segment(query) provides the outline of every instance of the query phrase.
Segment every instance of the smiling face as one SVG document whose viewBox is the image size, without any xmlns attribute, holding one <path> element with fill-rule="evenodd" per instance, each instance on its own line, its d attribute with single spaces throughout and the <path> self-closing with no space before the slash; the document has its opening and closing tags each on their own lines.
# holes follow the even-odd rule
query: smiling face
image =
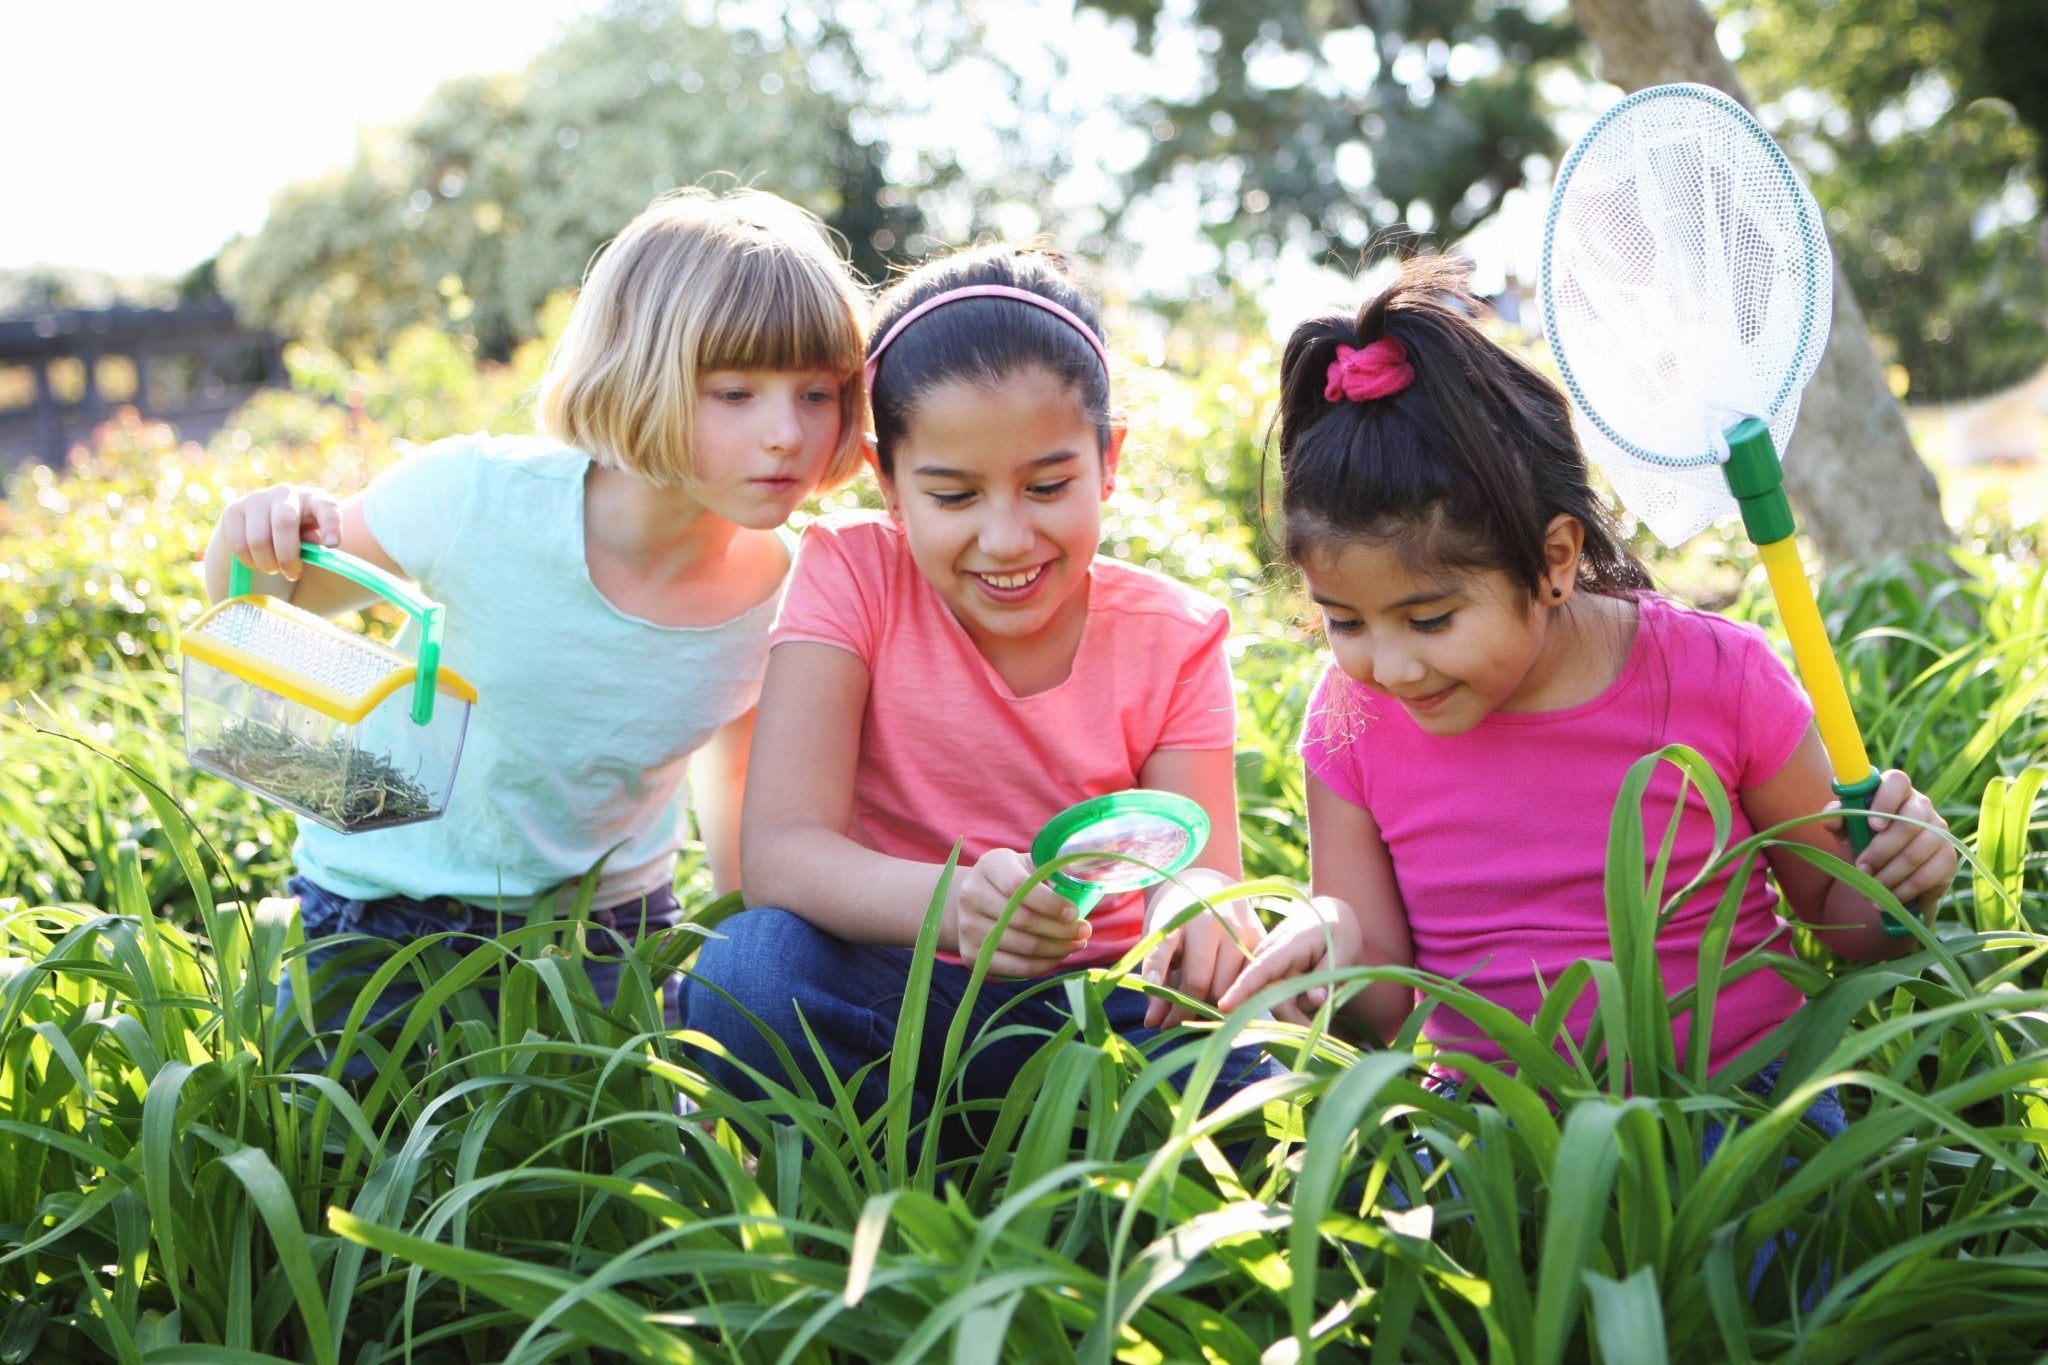
<svg viewBox="0 0 2048 1365">
<path fill-rule="evenodd" d="M 1583 686 L 1564 634 L 1558 630 L 1571 601 L 1575 548 L 1569 565 L 1553 565 L 1541 595 L 1534 600 L 1502 571 L 1467 569 L 1434 571 L 1412 567 L 1393 547 L 1382 541 L 1352 538 L 1332 542 L 1299 564 L 1312 597 L 1322 609 L 1326 633 L 1335 662 L 1349 677 L 1398 702 L 1423 731 L 1437 736 L 1465 733 L 1496 710 L 1547 710 L 1579 700 Z"/>
<path fill-rule="evenodd" d="M 1085 621 L 1089 569 L 1101 535 L 1101 504 L 1111 490 L 1122 431 L 1114 430 L 1106 450 L 1077 393 L 1047 371 L 1035 367 L 1009 374 L 995 387 L 954 380 L 921 395 L 893 455 L 893 474 L 881 477 L 887 508 L 904 528 L 915 562 L 982 653 L 1014 686 L 1021 676 L 1058 681 L 1069 667 Z"/>
</svg>

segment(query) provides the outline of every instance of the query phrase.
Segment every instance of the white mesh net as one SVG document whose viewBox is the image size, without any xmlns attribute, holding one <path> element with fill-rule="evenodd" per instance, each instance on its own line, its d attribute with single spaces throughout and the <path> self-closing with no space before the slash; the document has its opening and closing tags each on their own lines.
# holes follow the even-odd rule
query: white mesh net
<svg viewBox="0 0 2048 1365">
<path fill-rule="evenodd" d="M 1769 134 L 1735 101 L 1708 87 L 1684 84 L 1647 88 L 1619 102 L 1574 145 L 1560 169 L 1546 221 L 1540 292 L 1545 327 L 1589 455 L 1599 463 L 1625 505 L 1668 545 L 1680 544 L 1734 505 L 1718 466 L 1727 454 L 1725 430 L 1747 416 L 1766 421 L 1778 452 L 1788 449 L 1802 391 L 1824 350 L 1832 309 L 1832 261 L 1816 205 Z"/>
</svg>

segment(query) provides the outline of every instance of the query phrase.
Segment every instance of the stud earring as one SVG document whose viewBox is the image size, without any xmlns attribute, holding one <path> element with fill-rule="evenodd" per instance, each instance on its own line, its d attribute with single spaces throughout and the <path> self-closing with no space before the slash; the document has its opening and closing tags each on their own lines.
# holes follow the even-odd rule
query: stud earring
<svg viewBox="0 0 2048 1365">
<path fill-rule="evenodd" d="M 1563 595 L 1562 589 L 1554 586 L 1550 590 L 1550 595 L 1554 598 L 1561 598 Z"/>
</svg>

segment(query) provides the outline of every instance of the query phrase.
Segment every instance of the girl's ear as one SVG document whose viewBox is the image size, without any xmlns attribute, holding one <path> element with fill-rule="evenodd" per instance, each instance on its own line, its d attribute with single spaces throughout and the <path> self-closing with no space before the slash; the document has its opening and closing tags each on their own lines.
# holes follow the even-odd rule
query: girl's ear
<svg viewBox="0 0 2048 1365">
<path fill-rule="evenodd" d="M 900 520 L 900 506 L 894 481 L 884 470 L 879 458 L 875 437 L 871 433 L 862 437 L 863 456 L 873 472 L 884 500 L 885 508 L 892 519 Z"/>
<path fill-rule="evenodd" d="M 1547 528 L 1543 546 L 1544 560 L 1543 585 L 1538 600 L 1544 605 L 1562 605 L 1574 591 L 1584 543 L 1584 527 L 1577 517 L 1561 512 L 1552 518 Z"/>
<path fill-rule="evenodd" d="M 1102 498 L 1107 499 L 1113 491 L 1121 449 L 1127 434 L 1127 428 L 1120 423 L 1111 426 L 1108 440 L 1102 452 L 1103 473 Z"/>
</svg>

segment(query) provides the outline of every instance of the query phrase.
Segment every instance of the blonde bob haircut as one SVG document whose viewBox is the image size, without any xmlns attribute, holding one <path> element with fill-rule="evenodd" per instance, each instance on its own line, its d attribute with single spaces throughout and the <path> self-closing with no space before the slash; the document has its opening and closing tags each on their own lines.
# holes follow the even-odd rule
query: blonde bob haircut
<svg viewBox="0 0 2048 1365">
<path fill-rule="evenodd" d="M 694 421 L 699 375 L 720 369 L 827 370 L 840 375 L 841 442 L 820 484 L 827 489 L 849 480 L 861 462 L 865 398 L 862 373 L 865 297 L 818 218 L 771 193 L 742 189 L 721 195 L 689 187 L 659 197 L 595 256 L 538 388 L 538 421 L 544 434 L 661 487 L 687 486 L 695 477 Z"/>
</svg>

